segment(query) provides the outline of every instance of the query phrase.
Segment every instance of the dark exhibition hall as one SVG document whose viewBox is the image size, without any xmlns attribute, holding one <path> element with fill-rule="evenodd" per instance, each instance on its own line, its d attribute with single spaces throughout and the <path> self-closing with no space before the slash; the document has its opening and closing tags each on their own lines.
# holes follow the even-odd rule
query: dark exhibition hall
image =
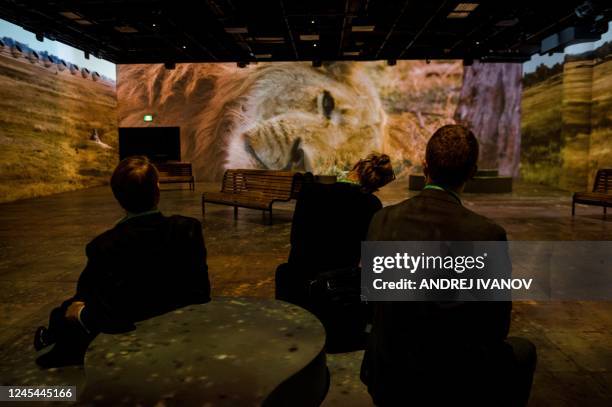
<svg viewBox="0 0 612 407">
<path fill-rule="evenodd" d="M 612 3 L 607 0 L 538 1 L 420 0 L 0 0 L 0 407 L 6 405 L 356 407 L 375 406 L 612 407 L 612 37 Z"/>
</svg>

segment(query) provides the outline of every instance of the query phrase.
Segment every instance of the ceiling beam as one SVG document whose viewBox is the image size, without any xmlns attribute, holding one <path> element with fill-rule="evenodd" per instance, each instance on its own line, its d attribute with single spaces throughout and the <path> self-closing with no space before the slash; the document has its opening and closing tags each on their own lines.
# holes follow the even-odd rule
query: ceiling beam
<svg viewBox="0 0 612 407">
<path fill-rule="evenodd" d="M 378 59 L 381 53 L 391 37 L 404 14 L 411 0 L 406 0 L 404 3 L 400 12 L 396 18 L 393 23 L 376 53 L 374 59 Z"/>
<path fill-rule="evenodd" d="M 430 25 L 433 21 L 438 15 L 447 5 L 451 1 L 445 0 L 440 5 L 421 28 L 415 35 L 401 52 L 397 58 L 402 58 L 406 53 L 416 42 L 424 32 L 428 29 Z"/>
<path fill-rule="evenodd" d="M 190 34 L 185 30 L 180 30 L 177 24 L 170 18 L 166 18 L 166 24 L 171 26 L 172 30 L 177 33 L 182 31 L 182 35 L 192 44 L 194 44 L 199 47 L 202 51 L 206 52 L 214 62 L 218 60 L 217 56 L 212 53 L 207 47 L 203 45 Z M 191 50 L 187 49 L 186 52 L 187 53 Z M 179 61 L 169 61 L 172 62 L 181 62 Z M 180 44 L 179 47 L 182 45 L 184 44 Z M 175 58 L 178 59 L 180 58 Z"/>
<path fill-rule="evenodd" d="M 340 36 L 338 50 L 337 55 L 338 57 L 342 57 L 342 52 L 345 33 L 347 22 L 350 3 L 350 0 L 345 0 L 345 6 L 342 25 L 340 33 Z"/>
<path fill-rule="evenodd" d="M 299 55 L 297 49 L 292 31 L 290 25 L 283 0 L 280 0 L 280 5 L 281 11 L 284 21 L 290 40 L 295 59 L 295 60 L 299 60 Z"/>
</svg>

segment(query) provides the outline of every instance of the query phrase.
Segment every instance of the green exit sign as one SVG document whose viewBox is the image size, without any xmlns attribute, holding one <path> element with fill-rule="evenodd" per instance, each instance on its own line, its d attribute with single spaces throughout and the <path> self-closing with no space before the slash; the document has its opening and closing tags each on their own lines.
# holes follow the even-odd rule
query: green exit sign
<svg viewBox="0 0 612 407">
<path fill-rule="evenodd" d="M 152 122 L 153 120 L 153 115 L 149 114 L 146 115 L 145 114 L 143 118 L 144 122 Z"/>
</svg>

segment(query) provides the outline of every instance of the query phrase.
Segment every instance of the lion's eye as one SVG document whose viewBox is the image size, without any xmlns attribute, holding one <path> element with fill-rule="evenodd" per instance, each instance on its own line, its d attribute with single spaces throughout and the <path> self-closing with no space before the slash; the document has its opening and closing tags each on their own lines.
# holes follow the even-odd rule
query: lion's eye
<svg viewBox="0 0 612 407">
<path fill-rule="evenodd" d="M 329 91 L 325 90 L 324 89 L 323 94 L 321 100 L 321 105 L 322 111 L 324 115 L 327 119 L 330 119 L 333 111 L 335 107 L 335 101 L 333 97 Z"/>
</svg>

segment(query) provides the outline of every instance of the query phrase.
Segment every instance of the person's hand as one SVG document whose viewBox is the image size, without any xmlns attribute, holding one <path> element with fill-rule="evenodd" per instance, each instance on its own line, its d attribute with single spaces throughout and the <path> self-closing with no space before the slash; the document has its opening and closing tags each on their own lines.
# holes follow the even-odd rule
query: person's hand
<svg viewBox="0 0 612 407">
<path fill-rule="evenodd" d="M 68 307 L 65 314 L 65 317 L 70 320 L 78 321 L 78 316 L 81 309 L 85 307 L 85 303 L 80 301 L 73 301 Z"/>
</svg>

